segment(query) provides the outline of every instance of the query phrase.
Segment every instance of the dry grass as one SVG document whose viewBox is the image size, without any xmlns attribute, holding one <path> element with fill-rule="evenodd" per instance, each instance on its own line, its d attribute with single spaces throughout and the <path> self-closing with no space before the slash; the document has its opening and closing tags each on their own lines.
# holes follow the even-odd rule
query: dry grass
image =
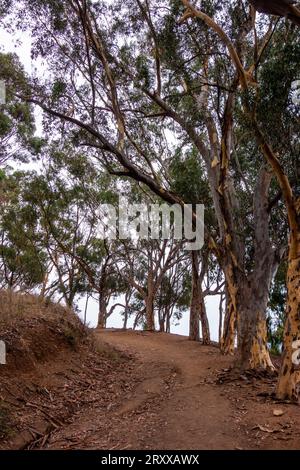
<svg viewBox="0 0 300 470">
<path fill-rule="evenodd" d="M 0 339 L 5 341 L 7 352 L 7 364 L 8 368 L 23 369 L 32 369 L 37 361 L 40 362 L 50 360 L 60 352 L 63 348 L 72 349 L 76 349 L 84 341 L 88 339 L 88 331 L 83 325 L 75 313 L 71 310 L 57 304 L 42 301 L 39 297 L 27 294 L 14 293 L 7 291 L 0 291 Z"/>
<path fill-rule="evenodd" d="M 17 293 L 7 290 L 0 290 L 0 323 L 7 323 L 11 324 L 21 318 L 33 318 L 46 316 L 49 317 L 49 313 L 52 316 L 68 314 L 69 315 L 74 315 L 72 311 L 62 306 L 62 305 L 44 301 L 37 296 L 29 294 Z"/>
<path fill-rule="evenodd" d="M 41 319 L 42 320 L 53 321 L 61 323 L 66 323 L 66 336 L 72 336 L 74 333 L 74 329 L 79 331 L 80 335 L 84 334 L 88 331 L 74 312 L 74 311 L 59 304 L 51 302 L 45 301 L 37 296 L 29 294 L 17 293 L 6 290 L 0 290 L 0 335 L 1 333 L 1 329 L 7 326 L 10 328 L 19 324 L 21 320 Z"/>
</svg>

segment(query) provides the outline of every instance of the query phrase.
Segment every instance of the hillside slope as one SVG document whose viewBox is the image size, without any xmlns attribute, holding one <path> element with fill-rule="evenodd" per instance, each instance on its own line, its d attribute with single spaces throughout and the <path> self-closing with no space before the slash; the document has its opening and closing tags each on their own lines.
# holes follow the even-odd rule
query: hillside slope
<svg viewBox="0 0 300 470">
<path fill-rule="evenodd" d="M 96 408 L 102 412 L 105 429 L 106 411 L 112 401 L 118 399 L 122 387 L 130 387 L 134 384 L 128 377 L 133 366 L 131 359 L 95 340 L 91 332 L 84 328 L 74 313 L 55 304 L 45 305 L 33 296 L 11 295 L 5 292 L 0 293 L 0 339 L 5 341 L 7 352 L 7 365 L 0 365 L 0 449 L 24 449 L 43 448 L 54 433 L 77 420 L 77 416 Z M 69 446 L 81 447 L 81 433 L 79 429 L 78 439 L 69 441 Z M 105 446 L 108 438 L 104 429 L 101 446 Z M 124 361 L 128 367 L 124 370 Z"/>
</svg>

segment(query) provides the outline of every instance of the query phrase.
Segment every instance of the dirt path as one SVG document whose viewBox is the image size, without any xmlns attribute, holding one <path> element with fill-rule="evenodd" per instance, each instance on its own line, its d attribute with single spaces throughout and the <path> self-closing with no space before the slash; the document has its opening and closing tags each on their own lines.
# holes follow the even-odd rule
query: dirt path
<svg viewBox="0 0 300 470">
<path fill-rule="evenodd" d="M 99 336 L 110 344 L 122 349 L 124 352 L 136 355 L 140 361 L 142 367 L 151 371 L 150 376 L 136 389 L 133 397 L 127 397 L 124 406 L 124 411 L 137 408 L 152 395 L 163 395 L 166 377 L 168 373 L 172 373 L 174 379 L 170 393 L 158 407 L 159 418 L 162 422 L 162 426 L 159 430 L 156 441 L 152 444 L 154 448 L 171 449 L 229 449 L 239 447 L 241 443 L 234 424 L 228 399 L 222 395 L 221 389 L 209 384 L 209 375 L 211 370 L 228 366 L 229 360 L 221 356 L 215 347 L 204 347 L 181 336 L 160 334 L 108 331 L 98 332 Z"/>
<path fill-rule="evenodd" d="M 300 449 L 300 406 L 290 403 L 275 402 L 273 393 L 276 385 L 276 377 L 249 373 L 234 375 L 228 373 L 232 359 L 221 355 L 217 347 L 206 347 L 181 336 L 157 333 L 116 330 L 86 331 L 74 315 L 64 309 L 51 306 L 42 308 L 40 303 L 28 296 L 26 305 L 23 301 L 24 316 L 15 315 L 14 320 L 2 324 L 2 338 L 7 342 L 7 364 L 0 369 L 0 449 L 100 449 L 116 450 L 133 449 L 152 450 L 259 449 Z"/>
<path fill-rule="evenodd" d="M 180 336 L 155 333 L 112 330 L 98 330 L 95 335 L 100 344 L 105 343 L 132 358 L 124 362 L 112 381 L 107 374 L 107 390 L 113 390 L 111 401 L 103 407 L 100 403 L 103 390 L 99 390 L 89 408 L 77 411 L 70 422 L 52 434 L 47 444 L 46 448 L 123 449 L 201 450 L 210 449 L 298 449 L 300 445 L 300 408 L 293 405 L 277 404 L 268 397 L 274 385 L 274 379 L 259 379 L 243 376 L 234 382 L 216 384 L 216 377 L 230 366 L 231 359 L 221 355 L 216 347 L 206 347 Z M 280 407 L 283 416 L 274 417 L 273 410 Z"/>
</svg>

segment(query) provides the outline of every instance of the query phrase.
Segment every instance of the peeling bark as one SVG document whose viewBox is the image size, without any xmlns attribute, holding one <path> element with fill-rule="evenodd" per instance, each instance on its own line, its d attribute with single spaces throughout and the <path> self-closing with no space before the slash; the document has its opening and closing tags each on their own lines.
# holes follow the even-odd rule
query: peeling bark
<svg viewBox="0 0 300 470">
<path fill-rule="evenodd" d="M 221 351 L 224 354 L 234 355 L 235 344 L 236 328 L 238 314 L 237 309 L 237 296 L 238 288 L 237 283 L 234 277 L 234 271 L 232 265 L 231 265 L 224 269 L 226 285 L 226 309 L 224 321 L 223 332 L 220 345 Z"/>
<path fill-rule="evenodd" d="M 261 310 L 257 304 L 257 310 L 252 310 L 253 305 L 249 304 L 250 305 L 245 305 L 242 311 L 243 321 L 241 322 L 238 334 L 238 354 L 235 366 L 241 370 L 253 369 L 275 370 L 271 360 L 267 345 L 267 330 L 265 314 L 265 308 L 263 305 Z"/>
<path fill-rule="evenodd" d="M 287 298 L 285 331 L 284 338 L 284 354 L 277 387 L 277 397 L 298 400 L 300 391 L 300 373 L 299 369 L 300 343 L 300 298 L 299 294 L 300 282 L 300 198 L 296 198 L 291 186 L 290 182 L 277 156 L 266 140 L 255 119 L 253 125 L 256 132 L 257 141 L 264 156 L 271 166 L 282 191 L 287 210 L 290 233 L 288 262 L 287 283 L 287 289 L 288 293 Z"/>
<path fill-rule="evenodd" d="M 107 308 L 105 296 L 100 293 L 99 296 L 99 306 L 98 323 L 98 327 L 101 328 L 106 328 L 107 312 Z"/>
<path fill-rule="evenodd" d="M 290 242 L 288 271 L 287 274 L 287 288 L 288 292 L 287 297 L 286 316 L 286 320 L 284 336 L 284 348 L 283 359 L 277 387 L 277 397 L 280 399 L 290 399 L 298 401 L 300 393 L 300 223 L 299 206 L 298 211 L 298 224 L 291 233 Z M 297 202 L 300 203 L 300 198 Z"/>
<path fill-rule="evenodd" d="M 198 254 L 195 250 L 191 252 L 192 266 L 192 294 L 191 298 L 190 319 L 190 328 L 189 339 L 191 340 L 198 341 L 200 340 L 200 336 L 199 319 L 201 324 L 203 344 L 210 344 L 210 331 L 202 289 L 201 282 L 202 276 L 199 275 L 199 263 Z"/>
</svg>

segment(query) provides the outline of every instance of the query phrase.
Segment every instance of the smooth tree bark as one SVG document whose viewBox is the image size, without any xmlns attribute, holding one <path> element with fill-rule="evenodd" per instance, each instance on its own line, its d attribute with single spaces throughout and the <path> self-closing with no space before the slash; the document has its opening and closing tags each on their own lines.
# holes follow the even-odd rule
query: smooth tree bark
<svg viewBox="0 0 300 470">
<path fill-rule="evenodd" d="M 207 316 L 202 287 L 203 278 L 206 270 L 204 265 L 202 270 L 201 268 L 201 273 L 199 273 L 199 257 L 198 252 L 195 250 L 191 252 L 192 270 L 192 290 L 191 295 L 190 318 L 190 322 L 189 339 L 195 341 L 199 341 L 200 337 L 200 323 L 201 321 L 202 340 L 204 344 L 210 344 L 210 333 L 209 324 Z"/>
<path fill-rule="evenodd" d="M 218 341 L 220 345 L 221 343 L 223 326 L 223 311 L 224 295 L 225 295 L 222 291 L 220 295 L 219 306 L 219 320 L 218 337 Z"/>
<path fill-rule="evenodd" d="M 192 341 L 200 341 L 200 323 L 199 325 L 200 317 L 200 311 L 199 286 L 198 257 L 196 251 L 191 251 L 192 269 L 192 281 L 191 300 L 190 311 L 189 334 L 189 339 Z"/>
<path fill-rule="evenodd" d="M 98 323 L 98 327 L 101 328 L 106 328 L 107 314 L 107 301 L 103 291 L 101 292 L 100 290 L 99 297 L 99 304 Z"/>
<path fill-rule="evenodd" d="M 201 285 L 199 285 L 200 295 L 200 319 L 201 329 L 202 343 L 205 345 L 209 345 L 211 341 L 210 334 L 210 330 L 206 307 L 204 297 L 202 290 Z"/>
<path fill-rule="evenodd" d="M 154 292 L 152 288 L 150 291 L 148 286 L 148 291 L 147 295 L 145 299 L 146 319 L 146 329 L 150 331 L 154 331 L 155 329 L 154 310 Z"/>
<path fill-rule="evenodd" d="M 130 305 L 130 301 L 132 296 L 132 289 L 130 288 L 126 291 L 125 296 L 123 308 L 124 310 L 123 317 L 124 315 L 123 324 L 123 329 L 126 330 L 127 328 L 128 321 L 131 311 Z"/>
</svg>

